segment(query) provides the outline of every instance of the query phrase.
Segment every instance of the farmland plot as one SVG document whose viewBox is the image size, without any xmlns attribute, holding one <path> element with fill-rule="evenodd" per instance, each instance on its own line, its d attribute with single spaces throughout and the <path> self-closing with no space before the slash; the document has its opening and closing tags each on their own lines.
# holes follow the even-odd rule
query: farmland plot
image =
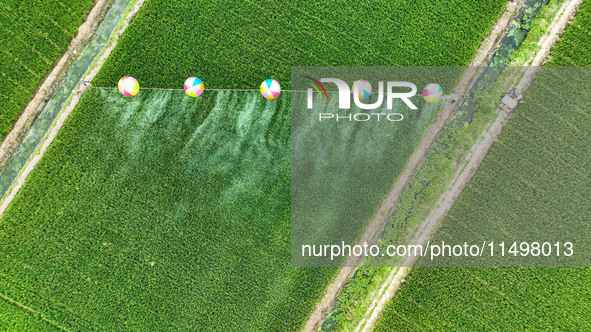
<svg viewBox="0 0 591 332">
<path fill-rule="evenodd" d="M 526 96 L 532 103 L 520 106 L 478 171 L 444 222 L 439 237 L 459 232 L 458 228 L 470 235 L 469 224 L 476 219 L 491 220 L 492 225 L 500 220 L 533 221 L 542 222 L 568 220 L 569 224 L 578 221 L 583 230 L 588 226 L 590 201 L 589 146 L 591 126 L 588 110 L 551 103 L 548 99 L 554 91 L 534 89 Z M 591 298 L 589 284 L 591 273 L 590 268 L 417 268 L 411 272 L 405 283 L 385 310 L 376 330 L 385 331 L 404 329 L 539 329 L 588 330 L 591 313 Z M 590 64 L 588 53 L 578 51 L 591 43 L 591 38 L 588 32 L 591 27 L 591 3 L 584 2 L 577 15 L 553 50 L 548 65 L 570 65 L 585 66 Z M 568 81 L 556 81 L 554 85 L 571 92 L 576 85 L 576 74 Z M 546 100 L 542 105 L 537 100 Z"/>
<path fill-rule="evenodd" d="M 7 331 L 60 331 L 57 327 L 52 326 L 50 322 L 45 321 L 38 316 L 33 315 L 25 310 L 1 298 L 0 303 L 0 330 Z"/>
<path fill-rule="evenodd" d="M 75 35 L 79 26 L 83 21 L 95 2 L 91 0 L 15 1 L 11 0 L 0 3 L 0 39 L 2 43 L 0 55 L 0 141 L 9 132 L 21 111 L 32 97 L 36 88 L 51 69 L 59 57 L 66 49 L 70 41 Z"/>
<path fill-rule="evenodd" d="M 0 294 L 24 304 L 68 329 L 197 330 L 298 330 L 336 270 L 332 269 L 294 268 L 290 267 L 290 208 L 289 93 L 285 92 L 277 100 L 265 101 L 258 92 L 205 92 L 201 98 L 191 99 L 181 91 L 143 91 L 130 100 L 113 91 L 88 90 L 59 135 L 0 221 Z M 114 86 L 122 75 L 136 76 L 142 86 L 180 88 L 186 76 L 200 76 L 208 88 L 256 88 L 264 78 L 276 77 L 287 90 L 291 65 L 423 65 L 466 64 L 506 2 L 470 3 L 451 1 L 442 10 L 420 2 L 364 2 L 354 10 L 336 1 L 313 5 L 308 2 L 270 2 L 264 10 L 251 10 L 261 6 L 259 2 L 200 2 L 198 6 L 181 1 L 152 1 L 146 3 L 97 77 L 94 86 Z M 411 118 L 397 134 L 416 144 L 425 126 L 417 127 Z M 391 174 L 392 183 L 407 157 L 401 154 Z M 368 26 L 349 29 L 355 16 Z M 276 39 L 268 33 L 271 28 L 278 32 Z M 441 34 L 436 39 L 429 31 Z"/>
</svg>

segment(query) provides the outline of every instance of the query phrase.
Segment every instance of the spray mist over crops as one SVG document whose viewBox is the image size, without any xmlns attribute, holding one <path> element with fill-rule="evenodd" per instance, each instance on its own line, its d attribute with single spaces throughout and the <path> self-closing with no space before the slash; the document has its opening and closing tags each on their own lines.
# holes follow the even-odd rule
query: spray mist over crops
<svg viewBox="0 0 591 332">
<path fill-rule="evenodd" d="M 290 263 L 291 137 L 290 97 L 288 93 L 275 100 L 266 100 L 257 92 L 208 92 L 198 98 L 190 98 L 181 91 L 142 91 L 134 98 L 126 98 L 114 90 L 94 90 L 87 92 L 0 221 L 0 287 L 10 290 L 6 296 L 36 308 L 50 308 L 42 314 L 74 330 L 97 327 L 112 330 L 122 326 L 140 326 L 148 319 L 157 330 L 215 325 L 209 317 L 224 317 L 229 310 L 241 318 L 223 326 L 228 329 L 281 330 L 303 317 L 321 294 L 325 281 L 334 273 L 334 269 L 292 268 Z M 359 126 L 356 131 L 337 133 L 339 150 L 348 145 L 348 157 L 359 161 L 366 158 L 366 149 L 355 144 L 355 135 L 370 135 Z M 411 136 L 417 140 L 434 115 L 435 111 L 410 117 L 406 125 L 398 128 L 398 137 Z M 27 280 L 32 274 L 46 285 L 43 292 L 27 291 Z M 327 198 L 327 208 L 339 209 L 341 191 Z M 384 195 L 398 171 L 386 168 L 387 181 L 380 187 Z M 154 311 L 171 318 L 164 322 L 153 317 Z M 112 305 L 132 298 L 135 305 Z M 82 316 L 99 317 L 93 322 L 82 320 Z M 311 148 L 315 154 L 323 149 L 321 144 Z M 367 207 L 379 204 L 369 197 Z M 47 304 L 56 302 L 64 304 L 57 308 Z M 310 296 L 310 290 L 316 290 L 317 296 Z M 60 292 L 64 286 L 72 292 Z M 399 163 L 405 160 L 402 152 Z"/>
</svg>

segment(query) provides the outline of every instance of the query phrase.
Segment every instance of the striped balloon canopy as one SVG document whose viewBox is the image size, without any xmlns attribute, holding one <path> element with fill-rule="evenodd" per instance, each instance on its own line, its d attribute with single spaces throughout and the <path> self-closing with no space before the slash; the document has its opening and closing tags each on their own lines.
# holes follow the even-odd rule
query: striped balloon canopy
<svg viewBox="0 0 591 332">
<path fill-rule="evenodd" d="M 119 80 L 118 84 L 118 88 L 120 93 L 127 97 L 131 97 L 136 95 L 139 91 L 139 84 L 137 80 L 133 77 L 129 76 L 124 76 Z"/>
<path fill-rule="evenodd" d="M 280 84 L 276 80 L 272 79 L 267 79 L 261 84 L 260 89 L 260 91 L 263 96 L 267 99 L 274 99 L 278 97 L 281 91 Z"/>
<path fill-rule="evenodd" d="M 201 95 L 203 93 L 204 89 L 204 84 L 201 79 L 200 79 L 196 77 L 189 77 L 184 83 L 184 89 L 187 95 L 191 97 L 197 97 Z"/>
<path fill-rule="evenodd" d="M 442 97 L 443 95 L 443 90 L 442 88 L 439 84 L 433 83 L 426 85 L 422 92 L 422 95 L 425 101 L 429 103 L 435 103 L 439 101 Z"/>
</svg>

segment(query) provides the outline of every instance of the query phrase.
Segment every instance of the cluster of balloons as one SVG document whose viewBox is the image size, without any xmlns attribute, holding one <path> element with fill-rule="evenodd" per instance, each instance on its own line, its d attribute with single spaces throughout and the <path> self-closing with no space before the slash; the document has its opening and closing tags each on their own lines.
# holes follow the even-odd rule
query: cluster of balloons
<svg viewBox="0 0 591 332">
<path fill-rule="evenodd" d="M 128 97 L 134 96 L 138 93 L 140 88 L 137 80 L 130 76 L 125 76 L 118 82 L 118 87 L 121 94 Z M 280 83 L 273 79 L 266 79 L 260 86 L 260 93 L 267 99 L 274 99 L 278 97 L 281 91 Z M 189 77 L 184 83 L 184 90 L 187 95 L 191 97 L 198 97 L 204 92 L 204 84 L 202 80 L 196 77 Z M 423 88 L 422 95 L 426 102 L 433 103 L 437 102 L 443 97 L 443 90 L 441 86 L 435 83 L 432 83 Z M 371 84 L 365 80 L 357 80 L 354 84 L 353 94 L 356 90 L 360 100 L 365 100 L 371 95 L 372 91 Z"/>
<path fill-rule="evenodd" d="M 134 77 L 128 76 L 123 76 L 118 83 L 118 88 L 121 94 L 127 97 L 133 97 L 138 93 L 140 88 L 138 82 Z M 280 83 L 273 79 L 266 79 L 260 86 L 260 93 L 267 99 L 274 99 L 278 97 L 281 91 Z M 187 95 L 191 97 L 198 97 L 204 92 L 204 84 L 202 80 L 196 77 L 189 77 L 184 83 L 184 90 Z"/>
</svg>

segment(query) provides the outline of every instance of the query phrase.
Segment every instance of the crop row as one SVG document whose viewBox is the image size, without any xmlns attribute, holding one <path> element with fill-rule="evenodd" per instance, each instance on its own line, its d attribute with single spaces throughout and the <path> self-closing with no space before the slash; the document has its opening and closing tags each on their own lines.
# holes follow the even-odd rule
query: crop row
<svg viewBox="0 0 591 332">
<path fill-rule="evenodd" d="M 16 304 L 14 304 L 4 299 L 0 299 L 0 330 L 7 331 L 59 331 L 59 329 L 53 326 L 48 322 L 43 320 L 37 315 L 22 309 Z"/>
<path fill-rule="evenodd" d="M 556 44 L 552 51 L 548 65 L 565 66 L 587 66 L 591 65 L 591 56 L 587 56 L 591 51 L 591 4 L 584 1 L 580 8 L 577 12 L 575 20 L 570 23 L 559 43 Z"/>
<path fill-rule="evenodd" d="M 535 235 L 541 238 L 551 236 L 559 232 L 584 240 L 588 238 L 589 208 L 591 204 L 589 164 L 591 163 L 588 143 L 591 139 L 591 120 L 588 115 L 588 105 L 582 92 L 591 88 L 587 78 L 590 70 L 586 68 L 559 68 L 554 70 L 546 66 L 540 73 L 501 135 L 456 203 L 436 236 L 439 240 L 462 239 L 478 241 L 502 234 L 509 238 Z M 515 330 L 531 329 L 558 330 L 588 330 L 591 314 L 590 290 L 591 270 L 586 268 L 417 268 L 412 271 L 404 285 L 386 308 L 376 330 L 408 329 Z M 591 27 L 591 3 L 583 3 L 575 19 L 552 51 L 550 65 L 586 66 L 590 63 L 589 54 L 579 51 L 591 45 L 591 38 L 588 32 Z"/>
<path fill-rule="evenodd" d="M 114 86 L 122 75 L 131 75 L 138 79 L 142 86 L 173 88 L 189 76 L 199 76 L 206 84 L 206 88 L 250 88 L 267 78 L 273 78 L 281 82 L 283 90 L 289 88 L 291 66 L 375 66 L 466 65 L 469 61 L 506 2 L 498 0 L 486 3 L 447 0 L 445 4 L 420 1 L 362 2 L 352 8 L 339 0 L 321 4 L 298 1 L 293 2 L 277 1 L 264 2 L 248 1 L 200 2 L 198 11 L 193 3 L 166 3 L 155 1 L 142 9 L 135 22 L 152 20 L 155 24 L 133 24 L 122 38 L 122 47 L 117 48 L 95 80 L 95 86 Z M 192 22 L 192 28 L 184 28 L 188 22 Z"/>
</svg>

